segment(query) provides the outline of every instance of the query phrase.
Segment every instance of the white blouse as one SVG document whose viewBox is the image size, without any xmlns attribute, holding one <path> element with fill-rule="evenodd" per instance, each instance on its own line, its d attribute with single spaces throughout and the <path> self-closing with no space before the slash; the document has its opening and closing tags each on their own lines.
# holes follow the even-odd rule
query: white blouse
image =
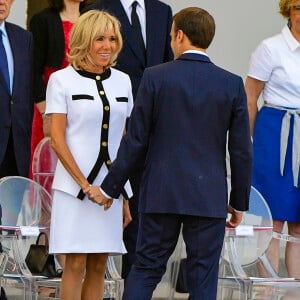
<svg viewBox="0 0 300 300">
<path fill-rule="evenodd" d="M 288 26 L 285 26 L 280 34 L 267 39 L 261 42 L 251 56 L 248 76 L 265 82 L 265 85 L 262 96 L 264 101 L 269 104 L 292 108 L 300 108 L 300 44 L 293 36 Z"/>
</svg>

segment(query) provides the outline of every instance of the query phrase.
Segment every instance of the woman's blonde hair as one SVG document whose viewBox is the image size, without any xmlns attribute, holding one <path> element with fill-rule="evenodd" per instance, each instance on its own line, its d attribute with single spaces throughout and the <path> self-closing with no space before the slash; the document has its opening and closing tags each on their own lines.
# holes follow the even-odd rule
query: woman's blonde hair
<svg viewBox="0 0 300 300">
<path fill-rule="evenodd" d="M 290 18 L 290 12 L 291 8 L 297 0 L 280 0 L 279 5 L 279 12 L 282 16 L 286 18 Z"/>
<path fill-rule="evenodd" d="M 101 36 L 102 36 L 108 31 L 113 30 L 115 34 L 116 38 L 116 52 L 112 56 L 110 61 L 106 68 L 115 65 L 117 57 L 120 52 L 122 48 L 123 42 L 122 37 L 120 31 L 120 23 L 115 17 L 104 11 L 96 10 L 90 10 L 79 17 L 73 28 L 71 32 L 70 39 L 70 51 L 68 57 L 69 62 L 76 69 L 83 69 L 87 65 L 87 61 L 89 61 L 89 52 L 91 48 L 92 42 L 96 40 Z"/>
</svg>

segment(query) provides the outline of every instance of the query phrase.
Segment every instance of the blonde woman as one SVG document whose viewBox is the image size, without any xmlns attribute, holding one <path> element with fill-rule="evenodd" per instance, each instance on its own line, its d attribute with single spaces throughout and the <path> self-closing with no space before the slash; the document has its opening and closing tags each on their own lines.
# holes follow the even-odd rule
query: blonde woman
<svg viewBox="0 0 300 300">
<path fill-rule="evenodd" d="M 300 196 L 299 179 L 300 131 L 300 124 L 299 120 L 300 106 L 300 0 L 281 0 L 279 4 L 280 14 L 287 19 L 287 25 L 283 28 L 281 33 L 265 40 L 259 45 L 252 55 L 247 79 L 245 85 L 248 101 L 248 106 L 251 132 L 253 137 L 254 155 L 254 163 L 253 184 L 262 194 L 269 204 L 273 218 L 274 231 L 282 232 L 284 223 L 287 222 L 289 234 L 300 238 Z M 300 252 L 299 245 L 287 242 L 286 251 L 286 264 L 289 276 L 300 278 Z M 274 266 L 278 271 L 279 261 L 279 241 L 273 240 L 269 254 Z M 258 113 L 257 100 L 262 93 L 264 105 Z"/>
<path fill-rule="evenodd" d="M 99 185 L 106 174 L 111 163 L 114 159 L 124 131 L 126 119 L 130 115 L 133 103 L 130 78 L 124 73 L 112 68 L 122 47 L 122 40 L 119 23 L 117 19 L 105 12 L 93 10 L 79 17 L 72 30 L 70 40 L 69 67 L 52 74 L 48 83 L 46 95 L 46 114 L 51 117 L 51 138 L 52 146 L 59 159 L 53 183 L 54 192 L 51 223 L 50 242 L 50 252 L 58 254 L 66 254 L 66 261 L 62 279 L 61 292 L 61 300 L 98 300 L 103 298 L 104 278 L 108 253 L 125 253 L 122 237 L 122 230 L 129 222 L 131 218 L 126 200 L 116 198 L 108 211 L 107 206 L 93 202 L 84 194 L 90 189 L 92 184 Z M 126 186 L 124 193 L 125 197 L 131 196 L 130 186 Z M 121 215 L 124 207 L 124 216 Z"/>
</svg>

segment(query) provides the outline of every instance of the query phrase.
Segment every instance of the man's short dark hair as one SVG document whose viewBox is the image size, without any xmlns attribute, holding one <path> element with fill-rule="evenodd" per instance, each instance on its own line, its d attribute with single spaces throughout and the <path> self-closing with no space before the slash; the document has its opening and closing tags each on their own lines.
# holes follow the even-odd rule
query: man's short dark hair
<svg viewBox="0 0 300 300">
<path fill-rule="evenodd" d="M 198 47 L 206 50 L 212 41 L 215 34 L 215 24 L 214 19 L 206 10 L 196 7 L 190 7 L 182 10 L 175 14 L 173 18 L 175 34 L 178 30 L 182 30 L 183 32 L 188 38 L 193 46 Z"/>
</svg>

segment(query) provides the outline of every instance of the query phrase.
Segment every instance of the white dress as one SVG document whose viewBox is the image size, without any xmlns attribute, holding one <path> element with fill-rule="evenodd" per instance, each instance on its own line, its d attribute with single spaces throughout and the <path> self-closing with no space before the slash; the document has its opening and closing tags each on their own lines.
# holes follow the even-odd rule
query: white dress
<svg viewBox="0 0 300 300">
<path fill-rule="evenodd" d="M 94 185 L 100 185 L 107 172 L 110 161 L 115 159 L 125 126 L 126 118 L 130 116 L 133 104 L 130 79 L 126 74 L 117 70 L 110 68 L 102 74 L 96 74 L 75 70 L 70 66 L 52 74 L 47 87 L 46 100 L 46 114 L 57 113 L 62 113 L 67 115 L 66 141 L 74 158 L 82 172 L 87 178 L 96 163 L 98 155 L 100 159 L 100 169 L 92 183 Z M 50 240 L 50 253 L 126 253 L 122 238 L 122 197 L 115 199 L 109 210 L 104 211 L 103 206 L 99 206 L 85 197 L 81 200 L 77 198 L 81 187 L 76 183 L 65 169 L 60 161 L 58 161 L 53 183 L 53 200 L 51 217 Z M 129 197 L 131 196 L 130 184 L 126 184 L 125 189 Z M 102 154 L 99 156 L 100 144 Z"/>
</svg>

